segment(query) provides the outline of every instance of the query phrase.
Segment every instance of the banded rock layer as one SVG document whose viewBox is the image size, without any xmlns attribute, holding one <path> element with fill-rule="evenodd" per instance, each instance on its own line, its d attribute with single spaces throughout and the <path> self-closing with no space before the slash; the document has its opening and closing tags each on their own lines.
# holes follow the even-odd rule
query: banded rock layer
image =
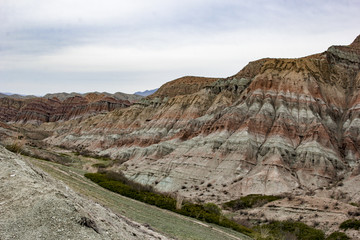
<svg viewBox="0 0 360 240">
<path fill-rule="evenodd" d="M 302 193 L 320 188 L 327 187 L 345 178 L 345 182 L 356 179 L 359 171 L 360 89 L 360 35 L 350 46 L 332 46 L 325 52 L 298 59 L 263 59 L 250 63 L 238 73 L 228 78 L 221 79 L 185 77 L 163 85 L 156 93 L 128 108 L 118 109 L 105 115 L 99 115 L 80 123 L 70 121 L 58 127 L 47 123 L 40 127 L 46 129 L 55 129 L 54 135 L 46 140 L 48 143 L 82 151 L 86 150 L 101 155 L 110 155 L 114 160 L 113 170 L 121 169 L 131 178 L 141 183 L 154 185 L 158 189 L 162 191 L 180 192 L 184 195 L 192 198 L 213 199 L 220 198 L 224 200 L 251 193 L 274 194 L 285 192 L 297 192 Z"/>
<path fill-rule="evenodd" d="M 22 123 L 31 122 L 39 123 L 46 122 L 53 122 L 61 120 L 68 120 L 74 118 L 108 112 L 118 108 L 128 107 L 133 103 L 128 100 L 121 98 L 116 95 L 112 96 L 104 93 L 89 93 L 85 95 L 75 94 L 55 94 L 47 95 L 42 98 L 38 97 L 22 99 L 18 99 L 10 97 L 6 97 L 0 98 L 0 121 L 7 122 L 18 122 Z M 136 97 L 131 99 L 135 100 L 140 98 Z M 124 93 L 121 97 L 126 97 Z"/>
</svg>

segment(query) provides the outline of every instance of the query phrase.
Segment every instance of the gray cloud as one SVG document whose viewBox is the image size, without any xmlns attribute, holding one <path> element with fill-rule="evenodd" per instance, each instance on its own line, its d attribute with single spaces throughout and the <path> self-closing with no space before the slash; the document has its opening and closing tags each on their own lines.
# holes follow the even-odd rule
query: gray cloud
<svg viewBox="0 0 360 240">
<path fill-rule="evenodd" d="M 39 86 L 43 75 L 50 81 L 59 81 L 60 76 L 72 79 L 73 87 L 81 86 L 86 79 L 98 79 L 100 89 L 102 83 L 107 79 L 126 79 L 139 82 L 142 90 L 156 87 L 172 78 L 190 74 L 198 75 L 227 76 L 240 70 L 248 61 L 263 57 L 297 57 L 323 51 L 332 44 L 348 44 L 359 34 L 357 16 L 360 9 L 360 1 L 323 1 L 298 0 L 294 1 L 279 0 L 273 1 L 257 0 L 249 1 L 227 0 L 185 0 L 181 1 L 165 0 L 102 1 L 98 0 L 22 0 L 12 1 L 0 0 L 0 81 L 3 88 L 8 85 L 2 84 L 9 79 L 17 83 L 37 80 Z M 132 91 L 132 87 L 127 88 L 122 82 L 117 91 Z"/>
</svg>

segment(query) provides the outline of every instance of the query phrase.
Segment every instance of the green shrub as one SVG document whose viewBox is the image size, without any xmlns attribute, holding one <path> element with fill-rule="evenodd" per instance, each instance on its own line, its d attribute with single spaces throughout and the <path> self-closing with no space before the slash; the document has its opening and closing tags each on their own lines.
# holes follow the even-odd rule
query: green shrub
<svg viewBox="0 0 360 240">
<path fill-rule="evenodd" d="M 92 167 L 99 168 L 106 168 L 107 166 L 103 163 L 96 163 L 92 165 Z"/>
<path fill-rule="evenodd" d="M 333 233 L 329 235 L 326 239 L 327 240 L 350 240 L 350 239 L 345 233 L 341 232 L 333 232 Z"/>
<path fill-rule="evenodd" d="M 225 227 L 230 228 L 241 233 L 243 233 L 247 235 L 251 235 L 255 232 L 251 229 L 246 227 L 236 223 L 236 222 L 227 218 L 222 218 L 219 224 L 221 226 Z"/>
<path fill-rule="evenodd" d="M 110 172 L 112 173 L 88 173 L 84 175 L 92 181 L 109 190 L 120 194 L 127 197 L 137 200 L 166 209 L 170 210 L 175 211 L 176 207 L 176 200 L 170 197 L 155 193 L 156 192 L 150 192 L 151 188 L 142 185 L 137 183 L 136 184 L 130 180 L 124 181 L 125 176 L 121 173 Z M 126 184 L 130 182 L 133 184 Z"/>
<path fill-rule="evenodd" d="M 96 183 L 98 183 L 108 181 L 108 180 L 105 176 L 104 174 L 96 173 L 88 173 L 84 174 L 85 177 Z"/>
<path fill-rule="evenodd" d="M 74 155 L 78 156 L 82 155 L 80 156 L 94 158 L 100 160 L 106 161 L 110 161 L 112 160 L 109 155 L 100 156 L 87 150 L 82 150 L 79 152 L 74 152 Z"/>
<path fill-rule="evenodd" d="M 221 215 L 221 210 L 216 204 L 212 203 L 207 203 L 203 205 L 204 208 L 207 212 L 212 213 L 217 215 Z"/>
<path fill-rule="evenodd" d="M 277 200 L 282 198 L 281 196 L 265 195 L 255 194 L 251 194 L 238 199 L 234 200 L 224 203 L 223 206 L 224 208 L 233 210 L 237 210 L 261 206 L 269 202 Z"/>
<path fill-rule="evenodd" d="M 359 230 L 360 228 L 360 221 L 355 219 L 349 219 L 340 224 L 340 228 L 345 230 L 350 229 L 354 229 Z"/>
<path fill-rule="evenodd" d="M 298 240 L 322 240 L 326 239 L 324 233 L 320 230 L 311 227 L 305 224 L 300 222 L 290 221 L 276 221 L 266 225 L 262 225 L 261 228 L 265 228 L 269 229 L 269 231 L 270 235 L 271 235 L 277 239 L 289 233 L 295 235 Z M 260 227 L 256 227 L 256 229 L 260 230 Z"/>
<path fill-rule="evenodd" d="M 359 204 L 358 203 L 350 202 L 349 204 L 356 207 L 359 207 Z"/>
<path fill-rule="evenodd" d="M 105 169 L 105 171 L 101 173 L 105 174 L 106 178 L 112 180 L 121 182 L 125 184 L 127 184 L 130 180 L 126 178 L 124 174 L 122 172 L 106 171 Z"/>
<path fill-rule="evenodd" d="M 152 192 L 156 193 L 152 186 L 148 185 L 143 185 L 129 179 L 125 177 L 125 176 L 122 172 L 106 171 L 104 172 L 107 178 L 112 180 L 122 182 L 122 183 L 130 186 L 138 191 Z"/>
</svg>

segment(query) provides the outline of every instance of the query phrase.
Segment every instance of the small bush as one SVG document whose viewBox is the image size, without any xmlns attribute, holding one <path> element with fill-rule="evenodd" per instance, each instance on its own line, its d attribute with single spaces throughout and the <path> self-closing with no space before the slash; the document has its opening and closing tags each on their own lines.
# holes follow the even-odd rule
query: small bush
<svg viewBox="0 0 360 240">
<path fill-rule="evenodd" d="M 103 163 L 95 163 L 97 164 L 93 164 L 92 167 L 99 168 L 106 168 L 107 166 Z"/>
<path fill-rule="evenodd" d="M 327 240 L 350 240 L 350 236 L 349 238 L 345 233 L 341 232 L 333 232 L 333 233 L 329 235 L 326 239 Z"/>
<path fill-rule="evenodd" d="M 360 221 L 355 219 L 349 219 L 340 224 L 340 228 L 345 230 L 349 229 L 353 229 L 358 230 L 360 229 Z"/>
<path fill-rule="evenodd" d="M 18 142 L 15 142 L 11 144 L 5 146 L 6 149 L 12 152 L 17 153 L 17 154 L 22 153 L 23 144 Z"/>
<path fill-rule="evenodd" d="M 212 203 L 207 203 L 203 205 L 204 208 L 207 212 L 212 213 L 217 215 L 221 215 L 221 210 L 216 204 Z"/>
<path fill-rule="evenodd" d="M 348 215 L 351 216 L 357 217 L 360 216 L 360 211 L 356 210 L 358 211 L 351 212 L 353 211 L 348 211 Z"/>
<path fill-rule="evenodd" d="M 283 198 L 280 196 L 264 195 L 256 194 L 251 194 L 241 198 L 227 202 L 223 204 L 224 208 L 229 209 L 236 211 L 237 210 L 261 206 L 269 202 L 271 202 Z"/>
<path fill-rule="evenodd" d="M 105 174 L 107 178 L 115 181 L 119 181 L 123 183 L 124 184 L 131 186 L 134 189 L 138 191 L 150 192 L 157 193 L 153 188 L 152 186 L 148 185 L 143 185 L 129 179 L 125 177 L 125 175 L 121 172 L 105 171 L 107 172 Z"/>
<path fill-rule="evenodd" d="M 106 155 L 102 156 L 96 155 L 96 154 L 91 152 L 87 150 L 82 150 L 78 152 L 74 152 L 74 155 L 78 156 L 82 155 L 80 156 L 86 157 L 93 158 L 104 161 L 111 161 L 110 155 Z"/>
<path fill-rule="evenodd" d="M 276 239 L 281 239 L 282 236 L 289 235 L 295 235 L 297 240 L 322 240 L 326 239 L 324 233 L 320 230 L 311 227 L 305 224 L 300 222 L 290 221 L 275 221 L 271 223 L 266 225 L 262 225 L 261 228 L 268 228 L 271 235 Z M 257 230 L 260 227 L 256 227 Z"/>
<path fill-rule="evenodd" d="M 108 180 L 104 175 L 105 174 L 95 173 L 87 173 L 83 175 L 85 176 L 85 177 L 96 183 L 104 182 Z"/>
</svg>

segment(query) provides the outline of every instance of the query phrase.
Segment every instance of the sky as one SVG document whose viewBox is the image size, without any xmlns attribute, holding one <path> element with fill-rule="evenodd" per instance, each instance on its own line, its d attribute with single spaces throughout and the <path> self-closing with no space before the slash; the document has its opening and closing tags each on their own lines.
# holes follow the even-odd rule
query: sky
<svg viewBox="0 0 360 240">
<path fill-rule="evenodd" d="M 325 51 L 330 45 L 349 45 L 360 33 L 360 0 L 228 0 L 0 0 L 0 92 L 41 95 L 59 92 L 120 92 L 131 93 L 157 88 L 169 81 L 187 75 L 214 77 L 228 77 L 240 71 L 247 63 L 264 57 L 295 58 Z"/>
</svg>

